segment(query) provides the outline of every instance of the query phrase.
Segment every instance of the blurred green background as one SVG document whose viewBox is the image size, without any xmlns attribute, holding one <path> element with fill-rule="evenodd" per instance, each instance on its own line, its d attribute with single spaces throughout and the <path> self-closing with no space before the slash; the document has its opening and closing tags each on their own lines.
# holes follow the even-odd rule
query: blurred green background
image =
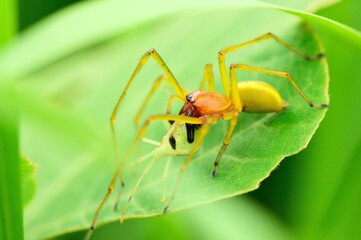
<svg viewBox="0 0 361 240">
<path fill-rule="evenodd" d="M 162 217 L 127 221 L 122 225 L 115 223 L 97 228 L 93 239 L 113 239 L 117 236 L 122 239 L 361 239 L 361 186 L 359 174 L 361 167 L 361 108 L 360 104 L 361 90 L 361 49 L 352 45 L 340 44 L 340 41 L 323 29 L 315 28 L 325 46 L 330 72 L 330 84 L 331 106 L 324 120 L 306 150 L 284 160 L 278 168 L 263 182 L 258 190 L 243 196 L 225 200 Z M 20 33 L 35 24 L 48 15 L 76 2 L 55 0 L 51 1 L 22 0 L 18 1 L 18 24 Z M 361 18 L 359 14 L 361 2 L 357 0 L 346 0 L 317 12 L 318 14 L 348 25 L 361 31 Z M 83 231 L 58 237 L 61 239 L 77 239 L 84 235 Z"/>
</svg>

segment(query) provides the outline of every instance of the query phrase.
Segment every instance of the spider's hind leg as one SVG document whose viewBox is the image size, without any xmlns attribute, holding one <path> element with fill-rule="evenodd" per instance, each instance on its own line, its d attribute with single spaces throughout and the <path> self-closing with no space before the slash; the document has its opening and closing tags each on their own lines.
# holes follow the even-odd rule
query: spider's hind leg
<svg viewBox="0 0 361 240">
<path fill-rule="evenodd" d="M 293 78 L 289 72 L 284 71 L 272 70 L 261 68 L 251 66 L 244 64 L 233 64 L 231 67 L 233 71 L 237 70 L 250 71 L 257 72 L 280 77 L 285 79 L 289 81 L 293 87 L 309 106 L 313 108 L 323 109 L 324 108 L 328 108 L 328 104 L 326 103 L 315 103 L 311 101 L 308 97 L 301 89 Z"/>
</svg>

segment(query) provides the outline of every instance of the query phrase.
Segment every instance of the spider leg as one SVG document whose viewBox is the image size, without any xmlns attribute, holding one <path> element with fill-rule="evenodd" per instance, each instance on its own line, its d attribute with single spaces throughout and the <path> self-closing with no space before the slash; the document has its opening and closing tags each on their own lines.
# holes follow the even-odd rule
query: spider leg
<svg viewBox="0 0 361 240">
<path fill-rule="evenodd" d="M 306 60 L 310 61 L 321 58 L 325 55 L 321 53 L 311 56 L 309 56 L 300 51 L 286 42 L 271 33 L 268 33 L 249 41 L 242 43 L 230 46 L 223 49 L 218 53 L 218 59 L 219 65 L 222 84 L 226 95 L 230 94 L 230 85 L 226 67 L 225 58 L 226 54 L 230 52 L 233 52 L 243 47 L 245 47 L 259 42 L 265 40 L 269 39 L 273 39 L 278 43 L 282 45 L 288 49 L 292 51 Z"/>
<path fill-rule="evenodd" d="M 109 197 L 109 195 L 113 192 L 116 180 L 119 176 L 121 183 L 121 187 L 120 192 L 118 198 L 119 198 L 125 186 L 121 171 L 125 161 L 124 160 L 120 161 L 118 152 L 117 148 L 117 144 L 115 130 L 114 126 L 120 106 L 124 99 L 126 94 L 134 80 L 136 76 L 144 65 L 148 62 L 149 57 L 153 57 L 153 58 L 158 64 L 161 68 L 165 74 L 168 83 L 172 85 L 175 91 L 177 96 L 181 99 L 185 99 L 186 92 L 182 89 L 172 73 L 164 61 L 157 52 L 153 48 L 144 54 L 140 59 L 138 64 L 135 69 L 127 83 L 125 88 L 119 98 L 113 110 L 112 114 L 110 118 L 110 126 L 111 130 L 114 153 L 117 164 L 118 162 L 118 167 L 108 187 L 108 191 L 98 207 L 93 217 L 91 226 L 85 238 L 85 239 L 89 239 L 92 233 L 96 223 L 97 218 L 99 214 L 105 203 Z M 152 95 L 155 90 L 151 91 L 148 95 Z M 145 107 L 145 103 L 143 103 L 142 107 Z M 164 119 L 168 121 L 168 118 Z M 139 111 L 142 112 L 142 110 Z"/>
<path fill-rule="evenodd" d="M 185 93 L 183 89 L 182 89 L 172 73 L 164 61 L 157 52 L 153 48 L 144 54 L 140 59 L 139 62 L 125 87 L 114 108 L 110 119 L 110 123 L 112 135 L 112 139 L 114 148 L 114 154 L 118 163 L 119 161 L 119 155 L 117 150 L 116 137 L 114 125 L 120 106 L 127 92 L 134 80 L 136 76 L 144 65 L 148 62 L 149 57 L 153 57 L 153 58 L 158 64 L 161 68 L 165 74 L 167 80 L 173 87 L 176 93 L 181 99 L 185 99 Z M 121 185 L 123 189 L 124 183 L 121 173 L 119 173 L 121 180 Z M 153 91 L 149 94 L 152 95 Z"/>
<path fill-rule="evenodd" d="M 95 227 L 96 222 L 99 214 L 110 195 L 113 192 L 116 180 L 120 175 L 124 165 L 131 155 L 134 149 L 141 140 L 145 134 L 149 125 L 153 122 L 158 121 L 164 121 L 164 120 L 168 121 L 170 120 L 182 123 L 202 124 L 204 120 L 197 118 L 178 115 L 163 114 L 159 115 L 154 115 L 147 118 L 138 132 L 136 139 L 132 143 L 125 155 L 123 159 L 119 163 L 109 185 L 108 186 L 108 190 L 106 194 L 97 209 L 93 217 L 91 226 L 89 229 L 85 238 L 87 240 L 89 239 Z M 194 152 L 198 148 L 193 148 Z"/>
<path fill-rule="evenodd" d="M 163 76 L 158 77 L 153 84 L 152 88 L 151 89 L 148 94 L 144 100 L 135 117 L 134 123 L 135 122 L 136 129 L 138 129 L 138 124 L 142 113 L 143 113 L 146 106 L 149 102 L 154 93 L 156 92 L 160 85 L 162 81 L 169 83 L 168 79 L 165 75 L 161 75 Z M 171 95 L 168 100 L 167 109 L 166 113 L 169 114 L 170 114 L 171 105 L 174 100 L 176 99 L 184 103 L 185 100 L 179 96 L 177 95 Z"/>
<path fill-rule="evenodd" d="M 140 118 L 147 104 L 150 100 L 153 95 L 159 87 L 162 81 L 167 82 L 167 79 L 165 75 L 161 75 L 163 76 L 158 77 L 154 82 L 152 87 L 148 94 L 145 98 L 143 102 L 136 115 L 135 114 L 134 123 L 137 130 Z"/>
<path fill-rule="evenodd" d="M 167 158 L 166 163 L 164 169 L 162 179 L 163 177 L 163 190 L 161 202 L 164 203 L 165 203 L 166 199 L 166 185 L 168 177 L 169 169 L 170 169 L 171 161 L 172 160 L 169 156 L 168 159 Z"/>
<path fill-rule="evenodd" d="M 123 192 L 125 184 L 124 185 L 124 181 L 121 174 L 119 174 L 121 183 L 121 186 L 116 198 L 113 208 L 114 211 L 117 211 L 119 202 Z"/>
<path fill-rule="evenodd" d="M 165 206 L 162 213 L 166 213 L 174 199 L 180 184 L 182 177 L 188 166 L 193 156 L 202 143 L 204 138 L 207 134 L 209 130 L 211 125 L 217 122 L 217 119 L 214 117 L 210 117 L 205 121 L 207 122 L 203 123 L 201 128 L 200 129 L 199 135 L 194 144 L 191 150 L 184 161 L 182 165 L 177 179 L 171 195 L 170 198 Z"/>
<path fill-rule="evenodd" d="M 238 116 L 239 114 L 242 110 L 242 104 L 238 89 L 237 83 L 236 72 L 236 68 L 234 68 L 234 65 L 231 65 L 230 70 L 230 83 L 231 81 L 230 90 L 230 95 L 232 103 L 234 107 L 234 110 L 232 116 L 227 116 L 226 119 L 231 119 L 230 125 L 226 135 L 223 141 L 222 147 L 221 148 L 217 155 L 216 159 L 214 163 L 212 172 L 211 176 L 214 177 L 216 174 L 217 167 L 221 158 L 229 143 L 235 127 L 238 121 Z"/>
<path fill-rule="evenodd" d="M 174 100 L 178 100 L 183 103 L 185 102 L 185 100 L 180 98 L 180 97 L 176 95 L 173 95 L 168 98 L 167 107 L 166 113 L 169 114 L 171 113 L 171 107 Z"/>
<path fill-rule="evenodd" d="M 211 64 L 206 64 L 204 70 L 204 74 L 202 79 L 201 84 L 199 89 L 201 90 L 205 89 L 205 86 L 207 82 L 208 84 L 208 90 L 213 91 L 214 91 L 215 87 L 214 82 L 214 76 Z"/>
<path fill-rule="evenodd" d="M 276 76 L 287 79 L 292 85 L 299 94 L 307 103 L 310 107 L 315 108 L 327 108 L 329 104 L 324 103 L 318 104 L 313 103 L 303 92 L 292 77 L 289 72 L 283 71 L 270 70 L 246 65 L 244 64 L 233 64 L 231 67 L 232 71 L 240 70 L 257 72 Z"/>
<path fill-rule="evenodd" d="M 158 64 L 164 72 L 166 76 L 168 81 L 173 87 L 176 93 L 180 98 L 185 99 L 186 94 L 179 84 L 175 78 L 173 74 L 164 61 L 160 56 L 155 50 L 156 49 L 152 49 L 148 51 L 141 57 L 141 58 L 136 68 L 130 78 L 126 86 L 116 104 L 114 108 L 113 112 L 111 116 L 110 121 L 113 130 L 114 123 L 116 119 L 117 113 L 122 102 L 127 92 L 134 80 L 136 76 L 144 65 L 146 64 L 150 56 L 154 58 L 154 59 Z"/>
<path fill-rule="evenodd" d="M 98 217 L 100 212 L 108 199 L 111 193 L 113 192 L 115 183 L 117 178 L 120 173 L 120 168 L 119 171 L 117 170 L 112 179 L 110 184 L 109 184 L 107 193 L 106 194 L 102 200 L 95 213 L 92 220 L 91 226 L 87 232 L 86 236 L 85 236 L 84 240 L 89 240 L 94 230 L 96 223 Z"/>
<path fill-rule="evenodd" d="M 121 171 L 122 168 L 124 164 L 130 156 L 134 149 L 137 144 L 138 144 L 145 134 L 147 130 L 149 125 L 153 122 L 157 121 L 168 120 L 176 121 L 179 125 L 182 123 L 187 123 L 200 124 L 204 122 L 201 119 L 197 118 L 183 116 L 177 115 L 163 114 L 161 115 L 155 115 L 148 117 L 146 121 L 143 124 L 138 133 L 136 138 L 131 145 L 122 161 L 118 167 L 114 176 L 113 179 L 115 182 L 116 177 Z M 141 182 L 143 178 L 148 172 L 152 166 L 155 160 L 154 158 L 147 166 L 138 180 L 132 192 L 127 204 L 123 210 L 123 214 L 120 220 L 122 222 L 124 218 L 124 215 L 127 209 L 132 197 L 135 193 L 136 190 Z"/>
<path fill-rule="evenodd" d="M 235 127 L 238 121 L 238 112 L 235 112 L 235 113 L 232 118 L 231 121 L 229 128 L 225 137 L 223 141 L 223 144 L 215 160 L 212 172 L 212 176 L 213 178 L 216 174 L 216 170 L 220 160 L 229 143 Z"/>
<path fill-rule="evenodd" d="M 174 100 L 178 100 L 184 104 L 185 100 L 180 98 L 178 97 L 180 96 L 174 95 L 173 95 L 169 97 L 168 100 L 167 105 L 166 114 L 171 114 L 171 110 L 172 104 Z M 172 124 L 175 122 L 171 120 L 169 121 L 167 121 L 171 124 Z M 170 135 L 170 140 L 172 137 L 172 135 Z M 172 143 L 171 145 L 173 146 Z"/>
<path fill-rule="evenodd" d="M 157 157 L 153 156 L 152 159 L 147 165 L 144 169 L 141 175 L 138 179 L 135 185 L 130 194 L 127 202 L 124 207 L 122 214 L 119 221 L 121 222 L 119 223 L 123 223 L 125 214 L 129 206 L 131 201 L 135 194 L 139 186 L 143 179 L 147 174 L 154 164 L 157 159 Z"/>
<path fill-rule="evenodd" d="M 111 129 L 113 146 L 116 162 L 119 162 L 119 154 L 117 148 L 117 144 L 115 131 L 114 124 L 121 104 L 127 92 L 134 80 L 136 76 L 144 65 L 148 62 L 149 57 L 153 57 L 153 58 L 158 64 L 161 68 L 165 74 L 165 76 L 159 79 L 154 83 L 153 87 L 147 97 L 150 98 L 158 87 L 159 83 L 162 81 L 167 81 L 174 89 L 177 95 L 181 99 L 185 99 L 185 91 L 182 89 L 172 73 L 164 61 L 157 52 L 153 48 L 144 54 L 140 59 L 139 62 L 125 87 L 114 108 L 110 120 L 110 125 Z M 145 107 L 147 102 L 145 101 L 138 112 L 139 116 L 137 114 L 135 119 L 135 123 L 137 126 L 137 121 L 139 121 L 140 115 L 143 111 Z M 119 176 L 121 183 L 121 188 L 119 194 L 119 199 L 125 185 L 121 172 L 120 171 Z M 117 202 L 115 206 L 116 209 Z"/>
</svg>

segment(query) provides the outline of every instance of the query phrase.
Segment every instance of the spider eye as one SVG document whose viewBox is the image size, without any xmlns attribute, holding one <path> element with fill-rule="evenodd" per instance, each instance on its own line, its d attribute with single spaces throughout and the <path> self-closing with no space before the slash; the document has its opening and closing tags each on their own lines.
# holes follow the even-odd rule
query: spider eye
<svg viewBox="0 0 361 240">
<path fill-rule="evenodd" d="M 188 94 L 187 96 L 186 94 L 186 98 L 187 102 L 194 103 L 195 102 L 194 97 L 192 94 Z"/>
</svg>

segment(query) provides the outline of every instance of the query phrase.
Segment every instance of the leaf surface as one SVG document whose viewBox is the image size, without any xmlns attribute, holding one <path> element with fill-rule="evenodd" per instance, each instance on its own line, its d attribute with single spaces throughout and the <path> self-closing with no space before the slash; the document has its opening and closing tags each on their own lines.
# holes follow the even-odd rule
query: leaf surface
<svg viewBox="0 0 361 240">
<path fill-rule="evenodd" d="M 212 6 L 188 10 L 180 7 L 175 14 L 157 13 L 158 17 L 151 16 L 148 8 L 138 8 L 139 19 L 134 22 L 112 25 L 112 35 L 107 31 L 89 34 L 92 38 L 85 42 L 84 33 L 74 38 L 72 34 L 77 34 L 77 28 L 69 30 L 74 19 L 70 21 L 64 12 L 65 24 L 43 32 L 49 34 L 50 39 L 58 38 L 59 49 L 49 46 L 35 37 L 26 36 L 21 49 L 38 49 L 43 52 L 30 63 L 28 54 L 21 60 L 19 51 L 4 53 L 5 59 L 18 58 L 20 64 L 4 63 L 0 67 L 8 66 L 6 75 L 22 78 L 18 85 L 19 100 L 28 116 L 23 126 L 22 151 L 40 166 L 38 171 L 39 191 L 26 212 L 26 234 L 35 238 L 45 238 L 66 232 L 89 227 L 92 216 L 105 193 L 114 171 L 115 165 L 108 122 L 115 103 L 142 54 L 152 48 L 156 48 L 173 72 L 182 86 L 190 91 L 199 88 L 205 63 L 213 63 L 216 80 L 216 89 L 222 92 L 217 65 L 217 52 L 225 46 L 246 41 L 268 32 L 272 32 L 306 54 L 313 55 L 324 51 L 316 37 L 298 18 L 284 13 L 265 9 L 255 9 L 253 3 L 248 7 L 216 9 Z M 201 149 L 195 156 L 186 172 L 170 211 L 174 211 L 241 194 L 255 189 L 280 163 L 282 159 L 296 153 L 305 148 L 325 114 L 325 110 L 316 110 L 309 107 L 286 80 L 261 74 L 241 73 L 238 81 L 251 79 L 269 82 L 278 89 L 289 106 L 286 111 L 278 114 L 241 114 L 231 142 L 221 160 L 216 178 L 210 178 L 212 167 L 229 123 L 221 121 L 212 128 Z M 289 71 L 306 94 L 315 102 L 328 102 L 328 76 L 326 59 L 308 62 L 274 42 L 270 40 L 241 50 L 227 57 L 227 63 L 241 63 L 269 69 Z M 126 218 L 145 217 L 161 214 L 164 205 L 161 201 L 165 188 L 168 197 L 174 185 L 183 157 L 172 157 L 158 160 L 140 186 L 127 213 Z M 133 120 L 139 106 L 156 78 L 162 73 L 152 58 L 142 70 L 128 93 L 119 113 L 116 125 L 119 148 L 122 157 L 136 135 Z M 146 163 L 136 163 L 136 159 L 155 148 L 142 142 L 124 170 L 126 189 L 119 206 L 123 206 L 132 188 Z M 151 101 L 142 119 L 152 114 L 163 113 L 171 87 L 167 86 L 166 90 L 162 87 Z M 116 192 L 104 208 L 99 218 L 99 223 L 109 222 L 119 218 L 120 213 L 112 210 Z M 160 141 L 167 130 L 162 123 L 152 125 L 147 134 L 149 138 Z M 89 33 L 103 26 L 85 25 L 94 22 L 90 14 L 82 20 L 82 32 Z M 108 13 L 115 12 L 114 6 L 108 5 L 101 7 L 95 2 L 93 11 L 106 18 Z M 59 38 L 63 29 L 67 29 L 71 40 Z M 164 179 L 164 167 L 171 164 Z M 180 106 L 175 106 L 172 112 L 177 113 Z M 127 5 L 122 11 L 127 12 Z"/>
</svg>

